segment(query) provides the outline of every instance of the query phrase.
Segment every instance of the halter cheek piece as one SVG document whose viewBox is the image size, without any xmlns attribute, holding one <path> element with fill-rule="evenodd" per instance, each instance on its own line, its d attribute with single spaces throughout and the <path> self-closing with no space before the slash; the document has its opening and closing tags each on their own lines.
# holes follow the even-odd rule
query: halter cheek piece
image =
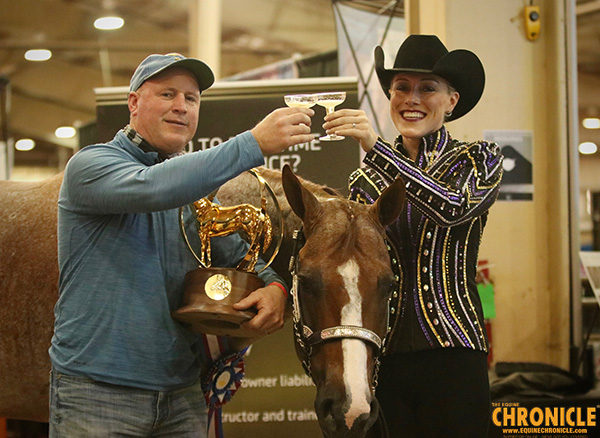
<svg viewBox="0 0 600 438">
<path fill-rule="evenodd" d="M 387 330 L 383 340 L 374 332 L 370 330 L 360 326 L 341 325 L 328 328 L 315 332 L 308 326 L 304 322 L 302 317 L 298 294 L 298 254 L 305 241 L 302 229 L 294 231 L 293 237 L 294 243 L 293 250 L 289 265 L 289 270 L 292 275 L 292 279 L 293 283 L 291 292 L 292 300 L 292 312 L 294 332 L 295 339 L 303 354 L 302 365 L 307 375 L 312 378 L 310 361 L 312 354 L 312 347 L 326 341 L 349 339 L 358 339 L 372 345 L 375 349 L 374 359 L 375 365 L 371 385 L 373 390 L 376 388 L 381 355 L 385 350 L 385 345 L 390 333 L 390 311 L 386 312 L 388 320 L 386 324 Z"/>
</svg>

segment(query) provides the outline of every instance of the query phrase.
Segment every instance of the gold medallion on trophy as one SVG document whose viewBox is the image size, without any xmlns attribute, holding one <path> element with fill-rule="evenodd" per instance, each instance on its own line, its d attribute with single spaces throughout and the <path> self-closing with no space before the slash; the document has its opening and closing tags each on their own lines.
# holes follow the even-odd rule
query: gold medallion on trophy
<svg viewBox="0 0 600 438">
<path fill-rule="evenodd" d="M 205 285 L 205 292 L 208 297 L 214 300 L 218 301 L 222 300 L 231 294 L 232 286 L 231 282 L 228 277 L 222 274 L 215 274 L 208 278 Z"/>
<path fill-rule="evenodd" d="M 200 257 L 194 251 L 186 234 L 183 217 L 183 208 L 180 209 L 180 227 L 186 244 L 201 266 L 187 273 L 184 282 L 184 290 L 181 307 L 171 314 L 174 318 L 189 326 L 194 332 L 241 337 L 255 336 L 256 333 L 245 330 L 241 325 L 255 316 L 257 311 L 253 308 L 240 311 L 232 309 L 233 304 L 239 301 L 255 290 L 265 286 L 255 269 L 258 259 L 271 245 L 273 238 L 273 228 L 271 219 L 267 212 L 267 193 L 269 194 L 279 218 L 279 227 L 281 234 L 276 246 L 261 272 L 272 263 L 281 245 L 283 229 L 283 220 L 277 199 L 271 188 L 256 169 L 249 171 L 259 182 L 261 198 L 260 208 L 247 203 L 227 208 L 213 202 L 215 194 L 197 201 L 189 206 L 193 214 L 201 246 Z M 236 268 L 212 267 L 211 256 L 211 238 L 232 234 L 240 231 L 247 239 L 249 246 L 247 254 Z"/>
</svg>

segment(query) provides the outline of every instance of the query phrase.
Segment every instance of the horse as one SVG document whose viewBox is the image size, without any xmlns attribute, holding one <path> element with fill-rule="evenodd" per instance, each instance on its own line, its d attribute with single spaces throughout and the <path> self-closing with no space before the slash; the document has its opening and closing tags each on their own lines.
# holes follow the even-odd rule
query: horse
<svg viewBox="0 0 600 438">
<path fill-rule="evenodd" d="M 391 224 L 401 212 L 406 200 L 405 188 L 400 178 L 390 185 L 372 205 L 361 204 L 338 196 L 319 198 L 304 186 L 288 167 L 284 167 L 282 175 L 285 193 L 292 210 L 302 221 L 303 244 L 291 262 L 293 278 L 293 320 L 297 354 L 317 388 L 315 408 L 321 429 L 326 438 L 362 438 L 366 436 L 386 436 L 387 432 L 375 396 L 379 359 L 386 336 L 389 332 L 388 313 L 393 291 L 399 287 L 393 273 L 385 240 L 385 226 Z M 379 418 L 376 430 L 370 429 Z"/>
<path fill-rule="evenodd" d="M 0 416 L 13 419 L 20 419 L 45 422 L 48 415 L 48 383 L 50 367 L 48 351 L 53 330 L 53 308 L 58 296 L 57 228 L 56 221 L 58 192 L 62 179 L 62 173 L 41 182 L 22 182 L 0 181 Z"/>
<path fill-rule="evenodd" d="M 54 322 L 53 308 L 58 297 L 58 272 L 56 230 L 57 202 L 62 173 L 41 182 L 22 182 L 0 181 L 0 322 L 0 417 L 43 422 L 48 421 L 48 376 L 50 368 L 48 353 Z M 363 322 L 369 330 L 381 337 L 385 327 L 371 326 L 371 314 L 385 314 L 387 303 L 373 287 L 386 282 L 390 263 L 385 252 L 382 227 L 392 216 L 388 203 L 402 204 L 403 200 L 386 194 L 372 207 L 350 204 L 327 187 L 296 178 L 302 187 L 288 181 L 284 191 L 281 172 L 261 168 L 261 173 L 271 186 L 281 206 L 284 228 L 280 252 L 271 266 L 289 282 L 288 261 L 294 246 L 293 231 L 303 227 L 307 240 L 297 259 L 300 263 L 298 296 L 307 327 L 315 329 L 343 324 L 340 316 L 329 315 L 326 309 L 334 310 L 349 299 L 346 294 L 320 294 L 314 303 L 303 285 L 315 274 L 313 281 L 337 275 L 339 280 L 324 283 L 333 285 L 336 291 L 344 290 L 340 278 L 351 282 L 353 263 L 344 265 L 343 275 L 337 272 L 332 260 L 322 260 L 323 265 L 319 265 L 319 255 L 313 252 L 319 237 L 318 228 L 325 226 L 323 237 L 332 232 L 332 225 L 317 220 L 316 210 L 333 219 L 342 217 L 342 212 L 334 213 L 336 209 L 348 209 L 347 205 L 353 205 L 356 223 L 369 241 L 361 246 L 378 247 L 366 257 L 355 257 L 354 262 L 359 266 L 358 275 L 364 310 Z M 347 375 L 358 372 L 361 378 L 351 378 L 350 382 L 363 382 L 365 374 L 374 376 L 377 352 L 369 346 L 366 350 L 356 335 L 340 342 L 326 341 L 312 347 L 309 360 L 312 376 L 317 386 L 315 405 L 324 435 L 328 437 L 360 437 L 358 433 L 375 420 L 376 410 L 359 413 L 353 401 L 351 414 L 356 416 L 351 425 L 343 410 L 343 400 L 350 400 L 348 392 L 357 390 L 351 383 L 347 389 L 339 377 L 331 374 L 332 369 L 344 370 L 342 351 L 357 349 L 367 355 L 366 369 L 345 369 Z M 253 176 L 245 173 L 221 186 L 217 196 L 222 205 L 236 205 L 242 202 L 255 204 L 251 199 L 259 196 L 252 183 Z M 362 400 L 362 405 L 368 404 L 372 397 L 372 387 Z M 305 192 L 325 201 L 317 206 Z M 305 360 L 306 351 L 297 346 L 299 357 Z M 342 237 L 347 230 L 341 233 L 340 241 L 351 241 L 355 237 Z M 274 235 L 278 235 L 278 223 L 273 223 Z M 371 220 L 363 218 L 368 210 Z M 293 200 L 288 204 L 286 194 Z M 368 288 L 363 291 L 363 282 Z M 366 391 L 364 383 L 359 384 Z"/>
</svg>

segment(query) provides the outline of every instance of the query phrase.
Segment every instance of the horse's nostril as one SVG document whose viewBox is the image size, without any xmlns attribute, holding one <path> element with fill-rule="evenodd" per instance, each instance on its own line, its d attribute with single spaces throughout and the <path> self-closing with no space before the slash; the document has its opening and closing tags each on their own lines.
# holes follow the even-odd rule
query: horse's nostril
<svg viewBox="0 0 600 438">
<path fill-rule="evenodd" d="M 379 403 L 376 397 L 373 397 L 370 404 L 371 408 L 371 413 L 378 413 L 379 409 Z"/>
<path fill-rule="evenodd" d="M 382 415 L 380 411 L 380 406 L 378 401 L 374 396 L 370 404 L 370 413 L 368 417 L 365 422 L 365 430 L 369 430 L 374 424 L 377 420 L 380 415 Z M 385 436 L 387 435 L 383 435 L 381 436 Z"/>
<path fill-rule="evenodd" d="M 316 410 L 319 415 L 319 417 L 321 417 L 325 418 L 330 416 L 333 417 L 333 411 L 334 403 L 333 399 L 329 398 L 325 398 L 321 401 L 316 403 L 318 404 L 317 405 Z"/>
<path fill-rule="evenodd" d="M 320 426 L 326 437 L 327 436 L 332 436 L 331 434 L 335 433 L 338 428 L 337 425 L 340 421 L 335 411 L 336 409 L 336 403 L 334 399 L 330 397 L 321 397 L 317 396 L 315 403 L 315 408 L 318 418 Z"/>
</svg>

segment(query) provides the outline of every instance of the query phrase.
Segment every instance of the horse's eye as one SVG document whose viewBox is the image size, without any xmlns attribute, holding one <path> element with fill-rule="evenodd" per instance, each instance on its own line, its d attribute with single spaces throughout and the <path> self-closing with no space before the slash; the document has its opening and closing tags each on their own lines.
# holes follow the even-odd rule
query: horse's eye
<svg viewBox="0 0 600 438">
<path fill-rule="evenodd" d="M 298 281 L 301 286 L 306 287 L 310 286 L 310 284 L 314 282 L 313 277 L 310 275 L 299 273 L 298 276 Z"/>
<path fill-rule="evenodd" d="M 303 273 L 298 273 L 297 276 L 298 283 L 303 286 L 307 285 L 310 279 L 308 276 L 301 274 Z"/>
<path fill-rule="evenodd" d="M 314 294 L 319 292 L 322 288 L 321 276 L 310 272 L 298 272 L 298 279 L 299 287 L 302 292 Z"/>
</svg>

